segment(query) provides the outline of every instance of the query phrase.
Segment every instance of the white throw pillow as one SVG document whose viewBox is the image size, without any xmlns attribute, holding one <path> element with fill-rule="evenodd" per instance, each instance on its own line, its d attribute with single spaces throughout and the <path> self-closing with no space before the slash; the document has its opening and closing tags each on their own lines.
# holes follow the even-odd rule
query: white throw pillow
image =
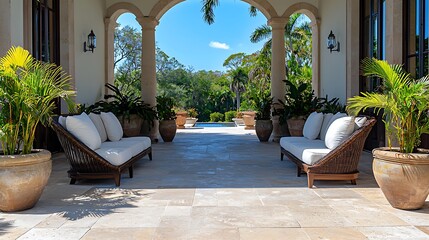
<svg viewBox="0 0 429 240">
<path fill-rule="evenodd" d="M 101 118 L 100 114 L 98 114 L 90 113 L 89 116 L 92 121 L 96 127 L 100 136 L 101 140 L 101 142 L 105 142 L 107 139 L 107 135 L 105 127 L 101 119 Z"/>
<path fill-rule="evenodd" d="M 355 123 L 354 130 L 356 130 L 360 128 L 364 125 L 367 120 L 367 118 L 365 117 L 356 117 L 355 119 Z"/>
<path fill-rule="evenodd" d="M 67 130 L 66 123 L 66 117 L 60 116 L 59 115 L 58 122 L 63 128 Z"/>
<path fill-rule="evenodd" d="M 353 133 L 354 129 L 355 122 L 354 121 L 354 117 L 348 116 L 347 117 L 343 117 L 335 120 L 329 127 L 326 135 L 325 142 L 326 147 L 332 150 L 339 146 L 342 143 Z"/>
<path fill-rule="evenodd" d="M 104 124 L 106 130 L 107 136 L 110 141 L 119 141 L 123 136 L 123 130 L 121 125 L 119 121 L 115 115 L 111 112 L 101 112 L 101 118 Z"/>
<path fill-rule="evenodd" d="M 82 113 L 81 115 L 69 116 L 66 118 L 66 122 L 67 130 L 88 147 L 93 150 L 100 148 L 101 144 L 101 139 L 96 127 L 86 113 Z"/>
<path fill-rule="evenodd" d="M 331 113 L 326 113 L 328 114 L 324 114 L 323 122 L 322 125 L 320 133 L 320 139 L 324 141 L 326 136 L 327 131 L 329 126 L 330 121 L 333 116 L 333 114 Z"/>
<path fill-rule="evenodd" d="M 323 121 L 323 113 L 312 112 L 307 119 L 304 125 L 303 132 L 303 136 L 307 138 L 308 139 L 312 140 L 316 139 L 319 135 Z"/>
</svg>

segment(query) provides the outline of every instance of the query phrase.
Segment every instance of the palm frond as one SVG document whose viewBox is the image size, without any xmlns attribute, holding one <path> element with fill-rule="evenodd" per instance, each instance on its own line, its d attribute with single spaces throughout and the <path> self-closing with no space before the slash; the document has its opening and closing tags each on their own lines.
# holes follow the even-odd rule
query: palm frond
<svg viewBox="0 0 429 240">
<path fill-rule="evenodd" d="M 258 11 L 256 7 L 254 6 L 250 6 L 249 11 L 250 16 L 253 17 L 257 16 Z"/>
<path fill-rule="evenodd" d="M 218 0 L 202 0 L 203 6 L 201 10 L 203 13 L 203 17 L 204 21 L 208 23 L 210 25 L 214 23 L 215 16 L 214 11 L 214 10 L 219 4 Z"/>
<path fill-rule="evenodd" d="M 257 27 L 252 33 L 250 37 L 250 41 L 253 43 L 256 43 L 261 41 L 265 39 L 269 39 L 271 36 L 272 31 L 270 27 L 268 25 L 264 24 L 264 25 Z"/>
<path fill-rule="evenodd" d="M 351 115 L 358 115 L 360 112 L 365 110 L 369 108 L 374 108 L 374 111 L 377 111 L 381 109 L 386 107 L 389 102 L 386 96 L 382 94 L 376 93 L 362 93 L 362 96 L 356 96 L 348 99 L 346 108 L 347 112 Z"/>
</svg>

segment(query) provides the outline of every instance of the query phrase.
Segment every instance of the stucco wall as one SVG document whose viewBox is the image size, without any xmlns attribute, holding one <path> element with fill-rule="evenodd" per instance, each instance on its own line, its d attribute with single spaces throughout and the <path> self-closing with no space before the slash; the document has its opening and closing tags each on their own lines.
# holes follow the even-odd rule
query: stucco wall
<svg viewBox="0 0 429 240">
<path fill-rule="evenodd" d="M 93 0 L 89 1 L 85 0 L 75 0 L 75 13 L 74 17 L 75 21 L 75 82 L 77 91 L 76 102 L 84 104 L 91 104 L 101 99 L 104 93 L 105 71 L 105 35 L 104 24 L 105 0 Z M 94 52 L 83 52 L 83 44 L 91 30 L 92 29 L 97 37 L 97 44 Z"/>
<path fill-rule="evenodd" d="M 329 98 L 338 97 L 343 104 L 346 99 L 346 66 L 347 68 L 346 59 L 347 40 L 346 37 L 347 33 L 346 18 L 346 0 L 323 0 L 319 5 L 319 9 L 321 18 L 320 35 L 320 95 L 324 96 L 327 94 Z M 332 30 L 340 44 L 340 52 L 334 52 L 330 53 L 326 46 L 326 40 L 331 30 Z"/>
<path fill-rule="evenodd" d="M 106 0 L 106 6 L 107 8 L 116 3 L 127 2 L 131 3 L 138 7 L 145 16 L 148 16 L 152 8 L 158 1 L 159 0 L 143 0 L 145 1 L 139 0 L 129 0 L 125 1 L 119 0 Z"/>
<path fill-rule="evenodd" d="M 272 6 L 276 9 L 277 14 L 280 16 L 285 12 L 287 8 L 297 3 L 301 3 L 303 2 L 308 3 L 314 6 L 318 6 L 319 4 L 319 0 L 287 0 L 289 1 L 281 0 L 268 0 Z M 325 0 L 321 0 L 324 2 L 325 2 Z"/>
</svg>

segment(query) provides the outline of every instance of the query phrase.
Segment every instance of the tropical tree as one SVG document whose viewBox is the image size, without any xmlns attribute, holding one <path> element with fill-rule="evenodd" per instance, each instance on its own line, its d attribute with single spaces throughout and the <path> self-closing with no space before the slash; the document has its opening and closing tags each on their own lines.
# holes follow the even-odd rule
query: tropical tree
<svg viewBox="0 0 429 240">
<path fill-rule="evenodd" d="M 241 101 L 240 100 L 240 96 L 246 89 L 246 85 L 248 81 L 248 75 L 246 71 L 242 68 L 240 67 L 238 68 L 233 70 L 229 73 L 232 80 L 231 84 L 230 85 L 230 89 L 235 93 L 236 97 L 237 110 L 239 110 Z"/>
<path fill-rule="evenodd" d="M 291 15 L 285 27 L 285 44 L 287 67 L 286 65 L 288 79 L 293 76 L 300 74 L 301 67 L 311 65 L 312 53 L 311 48 L 312 46 L 311 29 L 308 21 L 306 21 L 303 14 L 296 13 Z M 266 40 L 261 51 L 262 54 L 267 55 L 271 55 L 272 35 L 272 28 L 265 24 L 259 27 L 252 33 L 250 38 L 251 42 L 255 43 Z"/>
</svg>

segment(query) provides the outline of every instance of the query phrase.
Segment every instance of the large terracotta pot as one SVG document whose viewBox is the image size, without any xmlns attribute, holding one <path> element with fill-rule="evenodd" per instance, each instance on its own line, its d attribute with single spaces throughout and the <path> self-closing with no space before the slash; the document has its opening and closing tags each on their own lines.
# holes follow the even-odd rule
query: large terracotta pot
<svg viewBox="0 0 429 240">
<path fill-rule="evenodd" d="M 287 120 L 287 123 L 289 130 L 291 136 L 303 136 L 303 130 L 305 122 L 305 119 L 301 118 L 293 118 Z"/>
<path fill-rule="evenodd" d="M 250 130 L 254 129 L 255 121 L 256 112 L 252 111 L 246 111 L 241 113 L 243 114 L 242 116 L 245 126 L 244 130 Z"/>
<path fill-rule="evenodd" d="M 163 121 L 159 121 L 159 132 L 164 142 L 172 142 L 175 136 L 177 128 L 175 120 L 161 120 Z"/>
<path fill-rule="evenodd" d="M 258 139 L 262 142 L 267 142 L 269 139 L 273 130 L 273 125 L 271 120 L 256 120 L 255 129 Z"/>
<path fill-rule="evenodd" d="M 128 137 L 139 136 L 142 128 L 143 120 L 141 117 L 136 114 L 132 114 L 129 119 L 126 117 L 120 116 L 119 119 L 123 129 L 124 135 Z"/>
<path fill-rule="evenodd" d="M 39 199 L 48 181 L 52 168 L 51 153 L 46 150 L 34 150 L 35 153 L 23 155 L 0 155 L 0 211 L 8 212 L 25 210 L 33 207 Z"/>
<path fill-rule="evenodd" d="M 398 152 L 399 148 L 393 148 L 391 152 L 388 148 L 378 148 L 373 150 L 374 161 L 373 162 L 373 170 L 375 178 L 382 191 L 389 202 L 393 207 L 406 210 L 419 209 L 425 204 L 425 201 L 429 193 L 429 150 L 423 149 L 419 149 L 418 153 L 407 154 Z"/>
<path fill-rule="evenodd" d="M 187 112 L 177 112 L 176 115 L 176 120 L 177 128 L 180 129 L 184 129 L 185 127 L 187 116 Z"/>
</svg>

